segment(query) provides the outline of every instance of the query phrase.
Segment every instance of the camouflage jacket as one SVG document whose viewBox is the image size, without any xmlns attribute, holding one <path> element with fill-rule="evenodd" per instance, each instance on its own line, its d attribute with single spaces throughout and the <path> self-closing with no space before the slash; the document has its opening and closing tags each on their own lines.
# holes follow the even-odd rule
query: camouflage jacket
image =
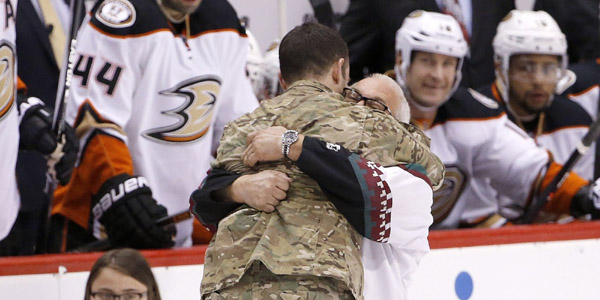
<svg viewBox="0 0 600 300">
<path fill-rule="evenodd" d="M 309 275 L 333 277 L 347 284 L 357 299 L 362 299 L 363 273 L 360 247 L 361 237 L 357 232 L 326 198 L 315 181 L 303 173 L 289 160 L 258 164 L 255 168 L 250 169 L 242 164 L 240 157 L 245 148 L 247 133 L 277 125 L 344 146 L 349 150 L 385 166 L 403 164 L 427 177 L 434 188 L 439 186 L 443 180 L 444 166 L 429 150 L 429 139 L 419 130 L 413 126 L 399 122 L 387 114 L 362 106 L 355 106 L 323 85 L 312 81 L 295 82 L 283 95 L 262 102 L 260 107 L 226 126 L 213 167 L 241 173 L 251 173 L 272 169 L 284 172 L 292 179 L 286 200 L 281 202 L 273 213 L 265 213 L 246 206 L 223 219 L 206 252 L 201 294 L 207 294 L 236 283 L 253 261 L 260 260 L 275 274 Z"/>
</svg>

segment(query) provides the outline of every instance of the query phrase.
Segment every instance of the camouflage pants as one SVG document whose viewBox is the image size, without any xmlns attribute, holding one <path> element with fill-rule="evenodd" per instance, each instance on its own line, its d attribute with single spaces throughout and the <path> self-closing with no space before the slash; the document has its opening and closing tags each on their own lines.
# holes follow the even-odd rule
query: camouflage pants
<svg viewBox="0 0 600 300">
<path fill-rule="evenodd" d="M 208 300 L 236 299 L 245 300 L 261 300 L 265 299 L 282 300 L 351 300 L 355 299 L 346 284 L 338 280 L 330 278 L 322 278 L 310 275 L 277 275 L 268 270 L 261 262 L 256 261 L 244 275 L 237 284 L 220 290 L 207 295 L 203 295 L 203 299 Z"/>
</svg>

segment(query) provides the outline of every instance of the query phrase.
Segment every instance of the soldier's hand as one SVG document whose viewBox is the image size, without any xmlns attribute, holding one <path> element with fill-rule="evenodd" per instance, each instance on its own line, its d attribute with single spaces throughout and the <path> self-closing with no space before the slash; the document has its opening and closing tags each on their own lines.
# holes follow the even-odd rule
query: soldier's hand
<svg viewBox="0 0 600 300">
<path fill-rule="evenodd" d="M 286 198 L 287 192 L 289 188 L 289 183 L 293 180 L 284 173 L 272 170 L 267 170 L 255 174 L 243 175 L 233 182 L 231 189 L 231 197 L 233 201 L 240 203 L 244 203 L 256 209 L 267 212 L 272 212 L 279 203 Z"/>
<path fill-rule="evenodd" d="M 287 129 L 281 126 L 275 126 L 248 134 L 246 142 L 247 146 L 241 157 L 244 164 L 251 167 L 254 166 L 259 162 L 272 161 L 283 159 L 282 144 L 282 135 Z M 292 145 L 288 157 L 293 160 L 297 160 L 301 153 L 302 149 L 303 135 L 300 134 L 297 142 Z"/>
</svg>

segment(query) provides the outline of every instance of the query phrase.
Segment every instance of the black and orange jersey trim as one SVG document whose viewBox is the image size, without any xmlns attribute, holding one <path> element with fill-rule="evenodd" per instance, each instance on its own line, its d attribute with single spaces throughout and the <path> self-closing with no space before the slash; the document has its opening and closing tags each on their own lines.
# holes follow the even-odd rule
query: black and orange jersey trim
<svg viewBox="0 0 600 300">
<path fill-rule="evenodd" d="M 127 38 L 144 36 L 163 31 L 168 31 L 172 32 L 173 28 L 155 0 L 124 0 L 130 2 L 133 6 L 135 10 L 135 22 L 130 26 L 119 28 L 113 27 L 105 24 L 96 17 L 97 10 L 102 7 L 102 3 L 107 1 L 97 1 L 91 13 L 91 25 L 97 30 L 109 36 L 120 38 Z M 226 31 L 232 31 L 237 33 L 241 36 L 246 37 L 246 33 L 244 28 L 241 24 L 234 9 L 227 1 L 221 0 L 202 0 L 201 4 L 197 10 L 190 15 L 190 31 L 189 36 L 194 37 L 207 33 Z"/>
<path fill-rule="evenodd" d="M 475 99 L 472 93 L 475 92 L 465 88 L 459 87 L 447 102 L 440 106 L 437 113 L 432 127 L 450 121 L 479 121 L 499 118 L 505 113 L 500 107 L 494 107 L 493 103 L 486 105 L 479 100 Z M 487 99 L 491 102 L 494 100 Z"/>
<path fill-rule="evenodd" d="M 546 114 L 545 119 L 545 123 L 543 127 L 542 133 L 549 133 L 564 129 L 578 127 L 589 127 L 592 121 L 591 117 L 587 113 L 581 106 L 562 95 L 555 95 L 551 105 L 543 112 Z M 506 112 L 508 115 L 511 121 L 515 122 L 514 116 L 511 115 L 506 109 L 506 105 L 499 93 L 495 82 L 493 84 L 479 91 L 489 97 L 493 97 Z M 523 124 L 527 128 L 534 128 L 538 121 L 538 118 Z M 528 126 L 530 122 L 532 125 Z"/>
</svg>

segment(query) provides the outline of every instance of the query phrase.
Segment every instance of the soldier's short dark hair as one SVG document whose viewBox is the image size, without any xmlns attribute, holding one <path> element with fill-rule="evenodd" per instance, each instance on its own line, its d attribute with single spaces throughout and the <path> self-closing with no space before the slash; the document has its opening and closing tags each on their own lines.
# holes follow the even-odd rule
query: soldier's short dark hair
<svg viewBox="0 0 600 300">
<path fill-rule="evenodd" d="M 310 76 L 321 76 L 327 73 L 332 65 L 341 58 L 345 58 L 344 69 L 348 67 L 348 49 L 346 44 L 339 33 L 335 30 L 322 24 L 314 23 L 306 23 L 301 25 L 297 26 L 284 36 L 281 42 L 279 51 L 280 69 L 282 76 L 286 83 L 290 84 L 298 80 L 304 79 Z"/>
</svg>

